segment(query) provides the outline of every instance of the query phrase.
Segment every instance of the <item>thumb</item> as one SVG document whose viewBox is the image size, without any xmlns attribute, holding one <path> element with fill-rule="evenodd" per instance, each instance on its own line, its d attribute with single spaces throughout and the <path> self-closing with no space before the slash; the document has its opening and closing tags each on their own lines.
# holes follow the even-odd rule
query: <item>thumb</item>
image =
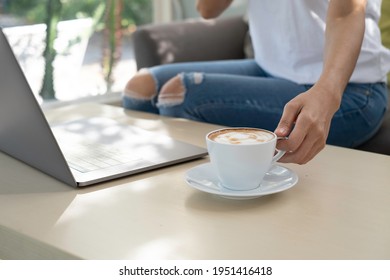
<svg viewBox="0 0 390 280">
<path fill-rule="evenodd" d="M 293 128 L 297 117 L 299 113 L 301 108 L 297 106 L 295 106 L 291 104 L 287 104 L 284 109 L 282 116 L 276 129 L 275 130 L 275 134 L 280 137 L 285 137 L 289 135 Z"/>
</svg>

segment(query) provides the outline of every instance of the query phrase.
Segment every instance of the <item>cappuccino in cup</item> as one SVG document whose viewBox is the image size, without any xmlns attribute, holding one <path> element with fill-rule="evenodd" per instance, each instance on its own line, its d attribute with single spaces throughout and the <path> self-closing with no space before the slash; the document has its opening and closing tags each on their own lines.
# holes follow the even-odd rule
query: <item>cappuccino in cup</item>
<svg viewBox="0 0 390 280">
<path fill-rule="evenodd" d="M 270 141 L 275 138 L 274 134 L 267 131 L 263 130 L 248 128 L 239 128 L 237 129 L 225 129 L 219 130 L 213 133 L 209 134 L 209 139 L 218 143 L 230 144 L 237 145 L 245 145 L 261 143 Z"/>
<path fill-rule="evenodd" d="M 283 156 L 285 152 L 276 150 L 276 144 L 278 137 L 273 132 L 266 130 L 254 128 L 223 128 L 209 133 L 206 137 L 206 141 L 212 167 L 216 173 L 222 187 L 238 191 L 244 191 L 254 189 L 260 187 L 262 180 L 273 164 Z"/>
</svg>

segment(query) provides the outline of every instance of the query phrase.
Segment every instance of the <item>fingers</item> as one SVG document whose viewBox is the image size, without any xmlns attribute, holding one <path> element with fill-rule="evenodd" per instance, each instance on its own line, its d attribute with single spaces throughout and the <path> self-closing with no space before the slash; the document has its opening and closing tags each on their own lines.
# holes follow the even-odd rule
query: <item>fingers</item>
<svg viewBox="0 0 390 280">
<path fill-rule="evenodd" d="M 281 120 L 275 133 L 280 136 L 284 130 L 281 128 L 289 128 L 290 132 L 287 140 L 278 141 L 277 149 L 285 150 L 286 154 L 278 162 L 291 163 L 304 164 L 312 159 L 324 148 L 329 129 L 329 125 L 324 121 L 318 118 L 315 112 L 309 106 L 305 107 L 296 106 L 295 104 L 287 104 Z M 294 123 L 293 112 L 297 112 L 295 118 L 295 125 Z"/>
<path fill-rule="evenodd" d="M 277 144 L 278 149 L 285 150 L 286 154 L 278 161 L 286 163 L 292 162 L 300 164 L 303 164 L 307 162 L 308 154 L 312 148 L 313 142 L 311 142 L 310 138 L 307 134 L 308 127 L 301 118 L 298 117 L 296 123 L 287 140 L 281 141 Z"/>
<path fill-rule="evenodd" d="M 311 160 L 323 149 L 324 145 L 323 145 L 319 142 L 314 142 L 311 140 L 309 140 L 309 137 L 304 139 L 304 140 L 298 149 L 294 151 L 288 152 L 279 160 L 279 162 L 286 163 L 290 163 L 305 164 Z"/>
<path fill-rule="evenodd" d="M 289 138 L 288 140 L 280 141 L 278 143 L 277 148 L 285 151 L 288 153 L 294 151 L 296 151 L 302 142 L 306 134 L 305 131 L 302 131 L 303 127 L 299 124 L 296 128 L 296 123 L 298 119 L 300 113 L 302 109 L 302 104 L 293 100 L 287 103 L 285 107 L 280 121 L 275 131 L 275 134 L 280 137 L 284 137 L 288 136 Z M 284 159 L 287 155 L 283 157 Z"/>
<path fill-rule="evenodd" d="M 274 133 L 278 135 L 276 136 L 284 137 L 288 136 L 292 130 L 294 126 L 297 117 L 302 107 L 298 102 L 291 102 L 287 103 L 285 107 L 280 121 Z"/>
</svg>

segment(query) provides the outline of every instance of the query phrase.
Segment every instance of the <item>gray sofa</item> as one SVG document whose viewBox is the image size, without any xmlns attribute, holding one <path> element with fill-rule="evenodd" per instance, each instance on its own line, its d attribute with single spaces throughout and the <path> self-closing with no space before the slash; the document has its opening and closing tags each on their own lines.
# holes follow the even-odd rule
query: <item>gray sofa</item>
<svg viewBox="0 0 390 280">
<path fill-rule="evenodd" d="M 138 69 L 157 65 L 178 62 L 199 61 L 233 59 L 241 59 L 252 56 L 251 51 L 250 44 L 247 44 L 248 40 L 248 27 L 245 21 L 240 17 L 230 17 L 211 21 L 194 20 L 177 22 L 166 24 L 141 26 L 135 31 L 132 37 L 134 46 L 136 63 Z M 367 142 L 356 148 L 361 150 L 390 155 L 390 111 L 388 111 L 382 126 L 376 135 Z"/>
</svg>

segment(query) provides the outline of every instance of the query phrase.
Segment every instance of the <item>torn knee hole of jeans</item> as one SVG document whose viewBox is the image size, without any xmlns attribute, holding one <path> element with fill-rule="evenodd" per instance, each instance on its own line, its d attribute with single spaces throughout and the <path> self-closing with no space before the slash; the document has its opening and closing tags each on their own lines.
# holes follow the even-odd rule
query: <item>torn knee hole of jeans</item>
<svg viewBox="0 0 390 280">
<path fill-rule="evenodd" d="M 170 93 L 166 92 L 160 93 L 160 95 L 158 97 L 158 101 L 157 105 L 160 106 L 174 106 L 183 103 L 185 95 L 185 88 L 183 88 L 183 92 Z"/>
<path fill-rule="evenodd" d="M 203 73 L 201 73 L 195 72 L 197 73 L 187 74 L 179 74 L 178 77 L 180 77 L 180 84 L 176 85 L 177 87 L 171 90 L 165 90 L 161 92 L 160 93 L 158 97 L 158 105 L 161 106 L 173 106 L 178 105 L 183 103 L 187 90 L 185 80 L 187 78 L 189 82 L 194 84 L 197 85 L 201 84 L 203 80 Z"/>
<path fill-rule="evenodd" d="M 193 80 L 194 84 L 201 84 L 203 81 L 203 73 L 199 73 L 197 72 L 193 74 Z"/>
<path fill-rule="evenodd" d="M 141 69 L 138 74 L 129 81 L 126 86 L 123 93 L 127 97 L 132 99 L 136 99 L 144 101 L 145 100 L 151 100 L 156 97 L 157 93 L 157 82 L 153 75 L 148 76 L 149 72 L 147 69 Z"/>
</svg>

